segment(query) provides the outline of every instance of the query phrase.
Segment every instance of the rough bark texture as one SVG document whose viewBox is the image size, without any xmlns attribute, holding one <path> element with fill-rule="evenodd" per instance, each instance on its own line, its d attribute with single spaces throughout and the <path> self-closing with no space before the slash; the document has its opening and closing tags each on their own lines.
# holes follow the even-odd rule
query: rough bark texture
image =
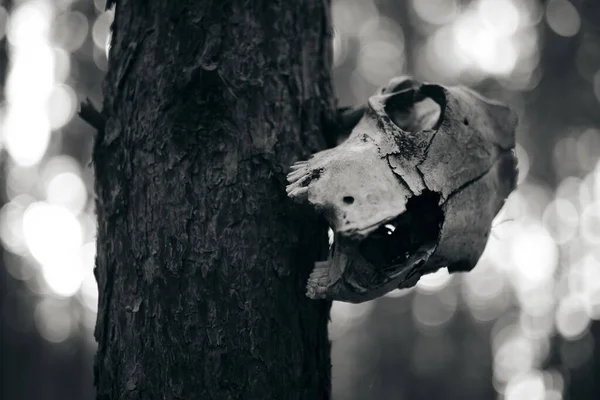
<svg viewBox="0 0 600 400">
<path fill-rule="evenodd" d="M 324 399 L 330 397 L 330 364 L 327 326 L 330 302 L 307 300 L 304 286 L 314 261 L 326 253 L 326 235 L 315 216 L 305 215 L 286 199 L 285 180 L 288 165 L 322 147 L 321 128 L 333 115 L 334 106 L 329 74 L 331 54 L 328 0 L 286 1 L 124 0 L 117 2 L 103 112 L 108 119 L 103 133 L 98 137 L 93 156 L 96 174 L 98 228 L 96 272 L 100 294 L 96 338 L 99 343 L 95 371 L 98 399 Z"/>
</svg>

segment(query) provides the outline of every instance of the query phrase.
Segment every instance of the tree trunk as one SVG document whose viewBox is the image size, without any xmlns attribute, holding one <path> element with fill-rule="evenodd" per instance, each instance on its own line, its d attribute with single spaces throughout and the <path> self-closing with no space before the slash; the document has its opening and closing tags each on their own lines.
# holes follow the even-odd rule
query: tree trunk
<svg viewBox="0 0 600 400">
<path fill-rule="evenodd" d="M 120 0 L 116 7 L 104 101 L 105 129 L 99 133 L 93 154 L 96 176 L 98 227 L 96 271 L 100 293 L 96 337 L 99 344 L 95 370 L 98 399 L 325 399 L 330 397 L 330 345 L 327 334 L 330 302 L 309 300 L 304 296 L 306 279 L 315 261 L 326 253 L 326 235 L 318 219 L 289 203 L 284 189 L 287 165 L 323 147 L 322 125 L 333 116 L 334 104 L 330 80 L 331 36 L 328 0 L 201 1 L 195 0 Z"/>
</svg>

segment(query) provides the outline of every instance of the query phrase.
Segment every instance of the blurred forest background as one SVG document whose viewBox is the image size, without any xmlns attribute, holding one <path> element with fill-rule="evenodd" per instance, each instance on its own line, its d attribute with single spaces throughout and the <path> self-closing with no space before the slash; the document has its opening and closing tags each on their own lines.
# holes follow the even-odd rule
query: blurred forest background
<svg viewBox="0 0 600 400">
<path fill-rule="evenodd" d="M 334 0 L 332 10 L 334 25 L 334 82 L 341 105 L 357 105 L 394 75 L 410 74 L 421 80 L 467 85 L 486 95 L 512 104 L 521 116 L 518 134 L 519 186 L 497 218 L 483 258 L 472 273 L 449 276 L 444 270 L 425 278 L 413 289 L 393 292 L 383 298 L 359 305 L 333 303 L 330 336 L 333 342 L 333 399 L 496 399 L 521 400 L 600 399 L 600 79 L 600 0 Z M 100 106 L 113 11 L 105 11 L 105 0 L 4 0 L 0 9 L 0 144 L 0 237 L 3 253 L 0 262 L 0 358 L 2 399 L 92 399 L 94 395 L 92 372 L 97 289 L 92 272 L 95 254 L 95 222 L 90 161 L 94 131 L 75 115 L 81 101 L 87 97 Z"/>
</svg>

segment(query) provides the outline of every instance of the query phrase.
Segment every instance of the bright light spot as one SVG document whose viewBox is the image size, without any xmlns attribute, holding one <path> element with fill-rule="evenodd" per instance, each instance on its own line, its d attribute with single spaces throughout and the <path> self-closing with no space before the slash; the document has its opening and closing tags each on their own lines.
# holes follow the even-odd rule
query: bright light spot
<svg viewBox="0 0 600 400">
<path fill-rule="evenodd" d="M 486 256 L 484 251 L 484 255 L 480 260 L 477 267 L 469 273 L 463 275 L 463 285 L 467 290 L 468 294 L 473 295 L 482 302 L 487 302 L 500 295 L 504 290 L 506 280 L 504 274 L 502 274 Z"/>
<path fill-rule="evenodd" d="M 555 299 L 554 295 L 555 291 L 555 281 L 550 279 L 530 286 L 522 285 L 517 287 L 516 293 L 523 312 L 535 317 L 541 317 L 554 311 L 555 303 Z"/>
<path fill-rule="evenodd" d="M 579 262 L 572 266 L 569 275 L 569 287 L 572 293 L 577 293 L 581 295 L 585 298 L 592 295 L 596 291 L 600 290 L 600 262 L 593 254 L 589 254 L 584 257 Z M 571 287 L 571 278 L 578 278 L 579 282 L 574 283 Z"/>
<path fill-rule="evenodd" d="M 547 3 L 546 14 L 546 20 L 551 29 L 560 36 L 568 37 L 573 36 L 578 33 L 581 25 L 581 20 L 577 9 L 568 0 L 551 0 Z"/>
<path fill-rule="evenodd" d="M 524 181 L 528 174 L 530 167 L 530 161 L 527 152 L 524 147 L 517 143 L 515 149 L 518 162 L 518 179 L 517 183 L 519 184 Z"/>
<path fill-rule="evenodd" d="M 48 297 L 41 300 L 35 310 L 34 317 L 36 327 L 41 336 L 49 342 L 58 343 L 65 341 L 69 336 L 74 326 L 70 312 L 68 303 Z"/>
<path fill-rule="evenodd" d="M 551 278 L 556 268 L 558 260 L 558 250 L 553 239 L 543 227 L 532 222 L 531 224 L 524 226 L 511 239 L 510 258 L 514 265 L 516 273 L 520 276 L 519 284 L 538 284 L 546 280 Z"/>
<path fill-rule="evenodd" d="M 463 274 L 461 288 L 463 297 L 472 315 L 476 320 L 484 322 L 493 320 L 499 317 L 510 305 L 510 301 L 508 284 L 505 276 L 485 254 L 489 247 L 489 243 L 476 269 L 467 274 Z"/>
<path fill-rule="evenodd" d="M 49 123 L 45 117 L 24 107 L 13 107 L 9 106 L 7 115 L 4 122 L 3 131 L 5 144 L 8 151 L 13 160 L 20 166 L 30 166 L 38 163 L 45 153 L 50 139 L 50 127 Z"/>
<path fill-rule="evenodd" d="M 576 295 L 571 295 L 561 300 L 561 301 L 556 312 L 556 327 L 560 334 L 567 339 L 574 340 L 582 336 L 586 331 L 590 323 L 590 319 L 587 312 L 585 303 Z"/>
<path fill-rule="evenodd" d="M 544 226 L 548 231 L 557 244 L 563 244 L 572 239 L 576 235 L 579 224 L 579 212 L 571 202 L 566 199 L 556 198 L 545 208 L 542 218 Z"/>
<path fill-rule="evenodd" d="M 73 52 L 79 49 L 84 43 L 88 33 L 89 25 L 87 17 L 82 13 L 78 11 L 73 11 L 64 13 L 57 17 L 53 25 L 54 31 L 54 38 L 57 44 L 61 47 L 70 52 Z"/>
<path fill-rule="evenodd" d="M 38 107 L 43 108 L 52 89 L 54 76 L 54 51 L 45 43 L 38 43 L 24 49 L 16 49 L 11 58 L 11 66 L 7 81 L 6 92 L 7 99 L 13 107 L 27 108 L 30 116 L 32 112 L 37 112 Z"/>
<path fill-rule="evenodd" d="M 524 27 L 532 27 L 538 25 L 541 20 L 543 15 L 543 11 L 539 4 L 539 2 L 535 0 L 528 0 L 524 1 L 518 0 L 513 3 L 519 8 L 520 20 L 520 24 Z"/>
<path fill-rule="evenodd" d="M 529 217 L 529 206 L 527 197 L 520 189 L 527 184 L 523 184 L 514 192 L 510 195 L 501 209 L 492 222 L 492 226 L 491 235 L 484 251 L 490 253 L 491 258 L 495 260 L 503 258 L 502 254 L 506 251 L 506 246 L 511 235 L 519 227 L 521 222 Z M 501 269 L 510 269 L 511 267 L 504 262 Z"/>
<path fill-rule="evenodd" d="M 437 30 L 434 34 L 430 36 L 424 49 L 417 54 L 418 69 L 423 73 L 433 79 L 438 79 L 442 78 L 448 80 L 455 79 L 468 64 L 468 60 L 465 60 L 462 52 L 457 49 L 457 45 L 453 37 L 453 32 L 450 24 Z"/>
<path fill-rule="evenodd" d="M 365 44 L 361 49 L 358 55 L 357 69 L 363 78 L 373 85 L 380 85 L 386 82 L 392 77 L 401 74 L 404 68 L 403 44 L 395 44 L 388 41 L 379 40 L 377 41 L 371 41 Z"/>
<path fill-rule="evenodd" d="M 92 30 L 92 37 L 95 45 L 99 48 L 104 50 L 106 48 L 107 40 L 110 30 L 110 26 L 112 23 L 115 14 L 111 11 L 106 11 L 98 16 L 98 17 L 94 23 Z"/>
<path fill-rule="evenodd" d="M 82 241 L 82 229 L 74 215 L 65 208 L 43 202 L 38 202 L 30 205 L 25 211 L 23 218 L 23 232 L 27 246 L 33 257 L 42 265 L 44 278 L 49 287 L 57 294 L 66 297 L 71 296 L 79 290 L 83 277 L 83 271 L 80 252 Z"/>
<path fill-rule="evenodd" d="M 35 185 L 37 185 L 39 178 L 38 167 L 25 167 L 17 165 L 11 165 L 6 167 L 7 168 L 6 177 L 6 193 L 9 199 L 12 199 L 17 196 L 24 193 L 31 193 L 35 191 Z"/>
<path fill-rule="evenodd" d="M 454 37 L 461 55 L 475 64 L 484 71 L 489 73 L 501 75 L 509 74 L 514 68 L 517 61 L 518 53 L 514 43 L 501 36 L 493 29 L 487 26 L 478 18 L 474 15 L 463 18 L 454 25 Z"/>
<path fill-rule="evenodd" d="M 533 368 L 535 357 L 535 350 L 533 346 L 532 341 L 519 335 L 512 334 L 507 337 L 497 349 L 494 355 L 494 377 L 501 382 L 508 382 L 514 377 L 521 375 Z"/>
<path fill-rule="evenodd" d="M 41 38 L 47 38 L 50 26 L 50 18 L 53 12 L 52 6 L 48 1 L 40 0 L 34 0 L 22 4 L 16 7 L 12 12 L 9 22 L 7 36 L 9 41 L 13 46 L 20 47 L 26 47 L 30 46 L 36 42 Z"/>
<path fill-rule="evenodd" d="M 490 341 L 492 353 L 496 354 L 500 347 L 508 340 L 515 337 L 519 334 L 520 330 L 518 324 L 519 313 L 512 311 L 503 315 L 494 323 L 490 333 Z"/>
<path fill-rule="evenodd" d="M 53 49 L 54 63 L 54 79 L 56 83 L 60 83 L 65 82 L 69 78 L 71 70 L 71 61 L 69 53 L 63 49 L 54 47 Z"/>
<path fill-rule="evenodd" d="M 442 25 L 450 22 L 455 19 L 458 13 L 458 4 L 457 0 L 413 0 L 412 5 L 415 12 L 422 20 L 428 23 L 436 25 Z"/>
<path fill-rule="evenodd" d="M 63 297 L 70 297 L 76 294 L 79 290 L 83 282 L 84 276 L 80 252 L 75 252 L 68 254 L 62 255 L 51 261 L 42 265 L 42 271 L 44 279 L 49 288 L 56 294 Z"/>
<path fill-rule="evenodd" d="M 47 201 L 51 204 L 63 206 L 76 215 L 82 211 L 87 201 L 87 190 L 80 176 L 70 172 L 57 174 L 49 183 L 46 191 Z"/>
<path fill-rule="evenodd" d="M 442 268 L 437 271 L 433 273 L 422 276 L 419 280 L 416 286 L 418 291 L 424 293 L 433 293 L 438 291 L 447 286 L 451 279 L 451 277 L 447 269 L 448 268 Z"/>
<path fill-rule="evenodd" d="M 479 2 L 478 12 L 480 17 L 485 24 L 490 27 L 499 35 L 503 35 L 507 36 L 515 33 L 519 26 L 519 11 L 511 0 L 483 0 Z"/>
<path fill-rule="evenodd" d="M 373 85 L 380 85 L 386 83 L 390 78 L 401 74 L 405 68 L 404 43 L 404 33 L 401 27 L 394 21 L 388 18 L 381 16 L 377 16 L 365 20 L 359 24 L 360 28 L 359 36 L 360 40 L 360 49 L 357 58 L 357 71 L 365 80 Z"/>
<path fill-rule="evenodd" d="M 581 234 L 585 240 L 593 244 L 600 244 L 600 202 L 596 202 L 589 205 L 584 209 L 581 215 Z"/>
<path fill-rule="evenodd" d="M 109 57 L 112 40 L 112 33 L 110 30 L 109 32 L 106 39 L 104 50 L 104 55 L 107 60 L 108 60 Z"/>
<path fill-rule="evenodd" d="M 577 196 L 582 180 L 577 177 L 570 176 L 563 179 L 556 190 L 555 198 L 562 198 L 571 200 L 574 205 L 578 199 Z"/>
<path fill-rule="evenodd" d="M 24 254 L 26 250 L 26 246 L 22 228 L 22 222 L 25 206 L 17 201 L 12 201 L 5 204 L 0 210 L 0 239 L 4 248 L 15 254 Z"/>
<path fill-rule="evenodd" d="M 47 113 L 52 129 L 58 129 L 64 126 L 72 119 L 75 114 L 77 97 L 73 89 L 67 85 L 59 84 L 54 87 L 50 95 L 47 105 Z"/>
<path fill-rule="evenodd" d="M 540 75 L 537 67 L 539 59 L 539 48 L 536 22 L 532 20 L 539 17 L 539 7 L 514 0 L 482 0 L 465 5 L 456 1 L 426 0 L 413 0 L 412 4 L 416 14 L 422 19 L 434 24 L 439 22 L 442 26 L 430 35 L 426 44 L 416 55 L 417 64 L 421 75 L 438 80 L 442 79 L 450 82 L 459 80 L 465 83 L 475 84 L 493 74 L 501 84 L 522 90 L 535 87 L 539 81 Z M 465 10 L 459 15 L 455 15 L 461 8 Z"/>
<path fill-rule="evenodd" d="M 329 336 L 332 341 L 344 335 L 349 330 L 362 323 L 370 314 L 375 303 L 376 302 L 372 301 L 356 304 L 334 301 L 331 308 L 331 321 L 329 327 Z"/>
<path fill-rule="evenodd" d="M 470 313 L 475 320 L 479 322 L 487 322 L 495 320 L 505 313 L 511 305 L 511 301 L 507 293 L 502 293 L 502 295 L 494 298 L 493 300 L 486 302 L 469 300 L 468 303 Z"/>
<path fill-rule="evenodd" d="M 335 235 L 334 231 L 330 228 L 328 228 L 328 242 L 329 248 L 331 248 L 335 240 Z"/>
<path fill-rule="evenodd" d="M 53 12 L 53 8 L 49 2 L 44 0 L 35 0 L 20 4 L 15 9 L 10 18 L 7 36 L 12 45 L 9 71 L 6 84 L 6 97 L 7 103 L 5 119 L 3 125 L 3 135 L 2 139 L 10 155 L 17 164 L 23 166 L 34 165 L 43 157 L 50 139 L 50 128 L 49 123 L 43 114 L 43 108 L 52 85 L 53 77 L 53 54 L 48 44 L 48 33 Z"/>
<path fill-rule="evenodd" d="M 554 313 L 553 310 L 544 314 L 533 315 L 523 312 L 521 314 L 519 324 L 525 336 L 531 339 L 543 339 L 549 337 L 554 331 Z M 550 300 L 551 304 L 552 300 Z"/>
<path fill-rule="evenodd" d="M 432 295 L 417 293 L 412 302 L 412 310 L 414 319 L 418 323 L 418 327 L 423 330 L 429 332 L 432 330 L 436 330 L 443 326 L 451 320 L 455 313 L 457 305 L 457 296 L 452 290 L 447 292 Z"/>
<path fill-rule="evenodd" d="M 545 400 L 545 387 L 542 373 L 537 370 L 533 370 L 521 375 L 516 376 L 509 380 L 506 387 L 504 395 L 504 400 Z"/>
</svg>

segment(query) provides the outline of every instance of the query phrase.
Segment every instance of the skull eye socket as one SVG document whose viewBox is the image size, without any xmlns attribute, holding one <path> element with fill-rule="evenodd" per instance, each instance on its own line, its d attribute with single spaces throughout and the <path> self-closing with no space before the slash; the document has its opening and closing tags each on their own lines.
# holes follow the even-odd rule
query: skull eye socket
<svg viewBox="0 0 600 400">
<path fill-rule="evenodd" d="M 437 129 L 441 124 L 443 117 L 446 102 L 443 90 L 435 85 L 423 85 L 420 87 L 397 92 L 386 99 L 385 107 L 385 111 L 395 125 L 404 131 L 416 133 L 425 130 Z"/>
<path fill-rule="evenodd" d="M 440 194 L 429 191 L 408 200 L 406 211 L 391 221 L 380 227 L 361 242 L 359 249 L 362 256 L 376 268 L 382 270 L 392 267 L 400 267 L 419 250 L 429 250 L 436 246 L 444 219 L 443 211 L 439 205 Z"/>
<path fill-rule="evenodd" d="M 382 94 L 399 92 L 415 88 L 419 86 L 418 82 L 414 80 L 409 78 L 393 80 L 387 86 L 382 89 Z"/>
</svg>

